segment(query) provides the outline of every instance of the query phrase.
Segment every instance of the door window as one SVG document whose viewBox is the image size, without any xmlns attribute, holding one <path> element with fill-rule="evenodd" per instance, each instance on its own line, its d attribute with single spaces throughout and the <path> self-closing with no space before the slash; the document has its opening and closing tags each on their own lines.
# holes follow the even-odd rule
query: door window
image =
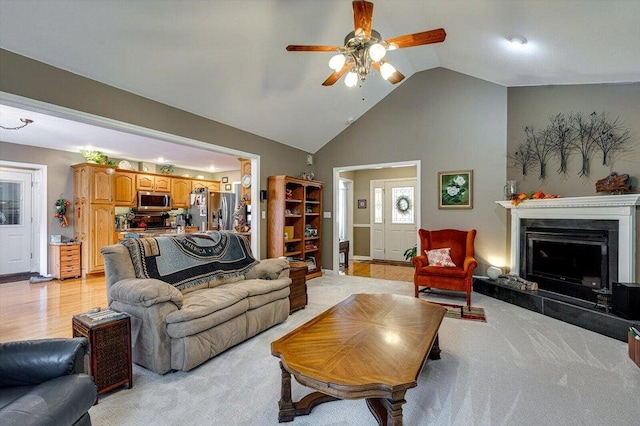
<svg viewBox="0 0 640 426">
<path fill-rule="evenodd" d="M 392 224 L 410 224 L 414 223 L 414 187 L 394 187 L 392 190 Z"/>
<path fill-rule="evenodd" d="M 2 180 L 0 183 L 0 225 L 19 225 L 23 223 L 22 216 L 21 200 L 22 186 L 21 182 Z"/>
</svg>

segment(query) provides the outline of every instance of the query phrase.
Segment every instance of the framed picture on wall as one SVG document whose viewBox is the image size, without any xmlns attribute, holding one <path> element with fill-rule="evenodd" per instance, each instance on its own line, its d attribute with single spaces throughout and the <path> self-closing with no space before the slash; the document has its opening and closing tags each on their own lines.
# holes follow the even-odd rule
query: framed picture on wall
<svg viewBox="0 0 640 426">
<path fill-rule="evenodd" d="M 228 177 L 222 177 L 221 182 L 224 183 L 228 183 Z"/>
<path fill-rule="evenodd" d="M 458 171 L 447 171 L 438 173 L 438 192 L 439 196 L 438 209 L 473 209 L 473 170 L 460 170 Z"/>
<path fill-rule="evenodd" d="M 226 184 L 225 187 L 225 191 L 231 191 L 232 189 L 232 185 L 230 184 Z"/>
<path fill-rule="evenodd" d="M 365 199 L 358 199 L 357 201 L 357 205 L 358 209 L 366 209 L 367 207 L 367 200 Z"/>
</svg>

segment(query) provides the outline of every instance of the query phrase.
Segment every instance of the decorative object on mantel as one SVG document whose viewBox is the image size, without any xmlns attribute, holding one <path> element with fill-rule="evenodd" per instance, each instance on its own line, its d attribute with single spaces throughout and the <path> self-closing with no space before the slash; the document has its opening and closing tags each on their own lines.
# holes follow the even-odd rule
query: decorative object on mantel
<svg viewBox="0 0 640 426">
<path fill-rule="evenodd" d="M 536 160 L 540 163 L 540 180 L 544 180 L 546 173 L 546 165 L 549 158 L 554 155 L 558 157 L 560 164 L 558 170 L 558 174 L 568 174 L 568 161 L 573 153 L 580 153 L 581 159 L 580 177 L 588 177 L 590 161 L 599 150 L 602 154 L 602 165 L 613 167 L 616 154 L 624 153 L 629 150 L 632 139 L 631 131 L 623 125 L 619 118 L 610 121 L 604 112 L 600 113 L 593 112 L 587 117 L 579 112 L 567 115 L 560 113 L 550 118 L 550 123 L 546 128 L 537 131 L 531 126 L 525 126 L 525 141 L 517 147 L 515 153 L 507 156 L 513 161 L 514 165 L 521 167 L 522 176 L 527 176 L 528 167 Z"/>
<path fill-rule="evenodd" d="M 174 165 L 168 164 L 167 165 L 163 165 L 160 169 L 160 172 L 164 174 L 173 174 L 174 172 Z"/>
<path fill-rule="evenodd" d="M 80 149 L 80 153 L 86 161 L 90 163 L 101 164 L 106 164 L 108 160 L 106 156 L 101 152 L 96 150 L 92 150 Z"/>
<path fill-rule="evenodd" d="M 618 174 L 614 172 L 608 176 L 596 182 L 596 192 L 607 192 L 613 194 L 620 194 L 631 190 L 631 185 L 629 185 L 629 174 Z"/>
<path fill-rule="evenodd" d="M 58 220 L 62 228 L 68 226 L 68 220 L 66 214 L 68 208 L 70 204 L 70 202 L 61 197 L 56 200 L 55 205 L 56 211 L 55 216 Z"/>
<path fill-rule="evenodd" d="M 516 206 L 525 200 L 532 199 L 545 199 L 560 198 L 560 195 L 548 194 L 543 193 L 545 192 L 539 191 L 524 193 L 520 193 L 515 195 L 511 202 L 515 206 Z"/>
</svg>

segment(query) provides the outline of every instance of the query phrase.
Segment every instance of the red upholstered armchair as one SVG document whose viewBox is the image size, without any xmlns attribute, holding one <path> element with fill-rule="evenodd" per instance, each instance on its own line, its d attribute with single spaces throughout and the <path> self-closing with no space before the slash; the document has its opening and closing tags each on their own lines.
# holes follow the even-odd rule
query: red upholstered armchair
<svg viewBox="0 0 640 426">
<path fill-rule="evenodd" d="M 419 255 L 413 258 L 415 269 L 414 275 L 415 297 L 419 296 L 419 287 L 436 288 L 455 291 L 466 291 L 467 308 L 471 307 L 472 274 L 478 264 L 475 258 L 474 242 L 477 231 L 473 229 L 469 231 L 447 229 L 432 231 L 421 229 L 418 231 L 420 239 L 420 250 Z M 426 251 L 441 248 L 450 248 L 450 256 L 456 267 L 442 266 L 429 266 Z"/>
</svg>

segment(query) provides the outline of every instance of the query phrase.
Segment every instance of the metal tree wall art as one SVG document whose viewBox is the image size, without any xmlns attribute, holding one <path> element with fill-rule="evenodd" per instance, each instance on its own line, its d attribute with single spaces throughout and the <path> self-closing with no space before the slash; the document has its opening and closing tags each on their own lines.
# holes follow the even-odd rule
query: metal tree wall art
<svg viewBox="0 0 640 426">
<path fill-rule="evenodd" d="M 552 138 L 550 137 L 551 133 L 548 128 L 538 131 L 537 131 L 531 126 L 527 126 L 525 129 L 525 134 L 527 139 L 527 143 L 531 150 L 533 158 L 538 161 L 540 168 L 539 180 L 544 180 L 546 177 L 546 166 L 549 156 L 552 154 L 553 150 Z"/>
<path fill-rule="evenodd" d="M 520 144 L 514 154 L 510 157 L 517 166 L 521 167 L 521 171 L 523 176 L 527 176 L 528 169 L 534 160 L 533 154 L 530 146 L 526 142 L 521 144 Z"/>
<path fill-rule="evenodd" d="M 631 134 L 630 130 L 624 127 L 618 118 L 611 122 L 605 119 L 604 112 L 601 117 L 602 121 L 594 138 L 595 145 L 601 150 L 603 158 L 603 166 L 612 166 L 614 161 L 615 154 L 628 151 L 631 140 Z"/>
<path fill-rule="evenodd" d="M 562 175 L 568 175 L 568 162 L 573 150 L 573 146 L 572 141 L 573 131 L 568 119 L 564 114 L 560 113 L 550 118 L 549 132 L 550 140 L 552 147 L 552 152 L 559 157 L 559 167 L 557 172 Z"/>
<path fill-rule="evenodd" d="M 594 112 L 586 118 L 580 113 L 575 113 L 570 116 L 572 126 L 574 133 L 573 144 L 575 148 L 581 155 L 581 168 L 578 175 L 585 178 L 589 173 L 589 163 L 596 147 L 595 140 L 595 136 L 599 123 L 598 115 Z"/>
<path fill-rule="evenodd" d="M 567 115 L 560 113 L 549 118 L 549 124 L 545 129 L 536 131 L 533 126 L 528 126 L 524 129 L 526 140 L 518 146 L 514 154 L 509 156 L 517 166 L 521 167 L 523 176 L 527 175 L 528 167 L 534 162 L 538 162 L 540 166 L 540 179 L 544 180 L 546 176 L 546 166 L 549 159 L 554 155 L 559 158 L 559 167 L 557 172 L 562 175 L 568 175 L 568 163 L 573 153 L 579 153 L 581 157 L 581 166 L 578 175 L 583 178 L 589 176 L 590 161 L 598 151 L 602 152 L 603 165 L 612 168 L 616 155 L 630 150 L 631 144 L 633 140 L 631 131 L 623 125 L 619 118 L 612 121 L 608 120 L 606 114 L 593 112 L 586 117 L 581 112 Z"/>
</svg>

